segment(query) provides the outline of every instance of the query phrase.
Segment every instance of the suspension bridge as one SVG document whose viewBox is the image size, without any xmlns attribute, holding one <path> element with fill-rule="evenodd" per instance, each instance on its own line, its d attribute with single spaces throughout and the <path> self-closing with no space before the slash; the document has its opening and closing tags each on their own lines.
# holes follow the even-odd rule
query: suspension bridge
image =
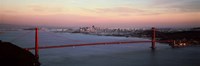
<svg viewBox="0 0 200 66">
<path fill-rule="evenodd" d="M 39 49 L 48 49 L 59 48 L 72 47 L 87 46 L 100 45 L 104 45 L 119 44 L 131 44 L 146 43 L 150 43 L 151 45 L 151 50 L 155 50 L 156 48 L 156 42 L 174 42 L 171 40 L 157 41 L 156 38 L 156 30 L 153 26 L 152 30 L 151 28 L 152 36 L 151 38 L 153 39 L 146 41 L 133 41 L 135 40 L 131 41 L 119 41 L 105 42 L 99 42 L 89 43 L 85 43 L 71 44 L 65 44 L 53 46 L 39 46 L 39 28 L 35 28 L 34 31 L 35 29 L 35 47 L 25 48 L 23 49 L 30 50 L 34 50 L 35 52 L 35 59 L 36 57 L 39 61 Z M 16 38 L 12 40 L 17 40 L 17 38 Z M 23 35 L 25 35 L 24 33 Z"/>
<path fill-rule="evenodd" d="M 152 30 L 152 39 L 148 41 L 121 41 L 107 42 L 101 42 L 87 43 L 73 44 L 66 44 L 62 45 L 50 46 L 39 46 L 39 36 L 38 38 L 39 34 L 38 31 L 40 30 L 37 28 L 33 29 L 35 30 L 35 47 L 28 48 L 24 48 L 24 49 L 29 50 L 35 50 L 35 57 L 38 58 L 39 58 L 39 49 L 49 49 L 58 48 L 71 47 L 86 46 L 100 45 L 104 45 L 119 44 L 130 44 L 145 43 L 151 43 L 151 50 L 155 50 L 156 48 L 156 42 L 174 42 L 170 40 L 158 41 L 156 39 L 156 30 L 154 27 L 150 30 Z"/>
</svg>

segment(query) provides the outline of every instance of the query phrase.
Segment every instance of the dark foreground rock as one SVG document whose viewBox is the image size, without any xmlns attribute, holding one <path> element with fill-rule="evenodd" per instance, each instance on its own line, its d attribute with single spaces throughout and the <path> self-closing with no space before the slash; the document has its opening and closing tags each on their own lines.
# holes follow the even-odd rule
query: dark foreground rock
<svg viewBox="0 0 200 66">
<path fill-rule="evenodd" d="M 0 39 L 0 66 L 40 66 L 40 65 L 38 61 L 32 53 L 15 45 L 11 43 L 7 42 L 2 42 Z"/>
</svg>

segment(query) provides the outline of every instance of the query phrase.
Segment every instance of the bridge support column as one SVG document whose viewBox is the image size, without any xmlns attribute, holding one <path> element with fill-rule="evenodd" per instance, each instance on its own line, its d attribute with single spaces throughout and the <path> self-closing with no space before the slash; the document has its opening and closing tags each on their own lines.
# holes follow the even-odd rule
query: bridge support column
<svg viewBox="0 0 200 66">
<path fill-rule="evenodd" d="M 38 51 L 39 53 L 38 48 L 39 50 L 38 46 L 39 42 L 38 41 L 38 28 L 36 26 L 35 31 L 35 55 L 36 59 L 39 59 L 39 54 Z"/>
<path fill-rule="evenodd" d="M 152 44 L 151 48 L 153 51 L 156 47 L 155 48 L 156 40 L 156 32 L 155 34 L 156 30 L 153 26 L 152 28 Z"/>
</svg>

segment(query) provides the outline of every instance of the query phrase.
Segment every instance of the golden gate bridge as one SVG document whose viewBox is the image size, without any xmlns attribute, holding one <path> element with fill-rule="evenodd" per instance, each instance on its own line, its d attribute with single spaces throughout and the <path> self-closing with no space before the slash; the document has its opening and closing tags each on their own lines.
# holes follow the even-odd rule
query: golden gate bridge
<svg viewBox="0 0 200 66">
<path fill-rule="evenodd" d="M 39 35 L 38 31 L 39 33 L 39 28 L 34 28 L 35 32 L 35 47 L 28 48 L 24 48 L 24 49 L 29 50 L 34 50 L 35 52 L 35 58 L 39 60 L 39 49 L 49 49 L 58 48 L 71 47 L 86 46 L 100 45 L 104 45 L 119 44 L 130 44 L 145 43 L 151 43 L 151 50 L 155 50 L 156 48 L 156 42 L 173 42 L 173 40 L 167 40 L 157 41 L 156 38 L 156 29 L 154 27 L 150 30 L 152 31 L 152 35 L 151 40 L 145 41 L 120 41 L 106 42 L 101 42 L 87 43 L 72 44 L 57 45 L 55 46 L 39 46 Z"/>
<path fill-rule="evenodd" d="M 35 57 L 39 59 L 39 49 L 47 49 L 58 48 L 71 47 L 86 46 L 100 45 L 104 45 L 119 44 L 130 44 L 145 43 L 151 43 L 151 49 L 154 50 L 155 50 L 156 46 L 156 42 L 174 42 L 171 40 L 167 40 L 157 41 L 156 38 L 156 30 L 154 27 L 150 30 L 152 30 L 152 39 L 148 41 L 122 41 L 108 42 L 101 42 L 87 43 L 73 44 L 66 44 L 62 45 L 50 46 L 39 46 L 39 40 L 37 39 L 39 39 L 38 35 L 39 35 L 38 31 L 40 30 L 37 28 L 33 29 L 35 30 L 35 47 L 28 48 L 24 48 L 24 49 L 29 50 L 35 50 Z"/>
</svg>

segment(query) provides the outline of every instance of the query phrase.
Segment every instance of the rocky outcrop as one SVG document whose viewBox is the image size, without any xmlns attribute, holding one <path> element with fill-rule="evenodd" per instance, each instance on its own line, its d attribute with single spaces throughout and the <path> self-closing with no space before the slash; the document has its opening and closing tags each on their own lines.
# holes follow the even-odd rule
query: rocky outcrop
<svg viewBox="0 0 200 66">
<path fill-rule="evenodd" d="M 11 43 L 7 42 L 2 42 L 0 39 L 0 66 L 40 66 L 39 62 L 38 61 L 32 53 L 27 50 L 26 50 L 15 45 Z"/>
</svg>

